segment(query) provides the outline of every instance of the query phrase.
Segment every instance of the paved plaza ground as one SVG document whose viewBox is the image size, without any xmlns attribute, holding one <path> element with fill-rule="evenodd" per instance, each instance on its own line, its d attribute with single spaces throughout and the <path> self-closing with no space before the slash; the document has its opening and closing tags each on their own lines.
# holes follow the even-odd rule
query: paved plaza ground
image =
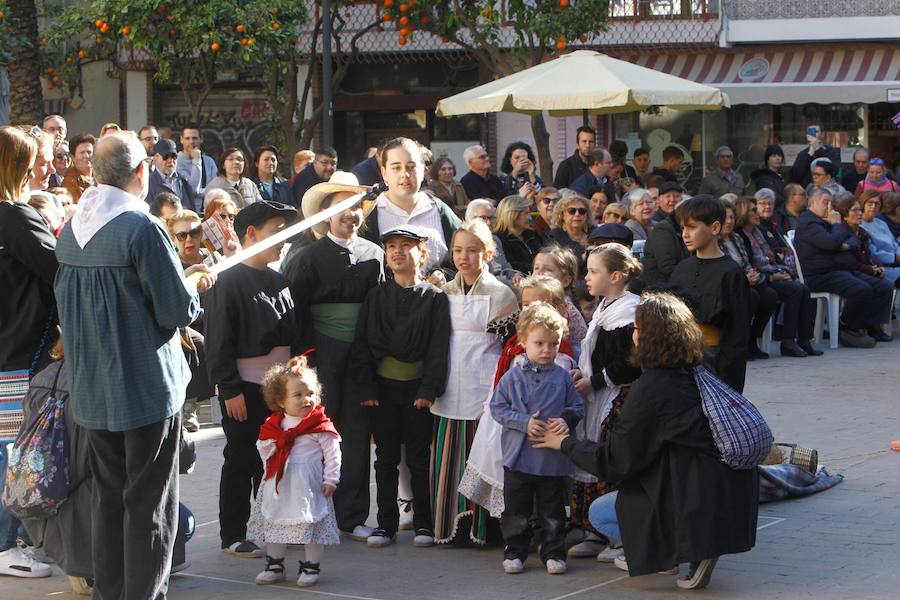
<svg viewBox="0 0 900 600">
<path fill-rule="evenodd" d="M 889 441 L 900 438 L 900 339 L 871 350 L 837 349 L 818 358 L 790 359 L 778 357 L 749 364 L 747 394 L 763 411 L 779 440 L 818 448 L 820 460 L 832 473 L 844 473 L 846 481 L 832 489 L 808 498 L 761 505 L 757 546 L 749 553 L 721 558 L 709 588 L 699 592 L 676 591 L 673 577 L 657 575 L 631 579 L 618 569 L 591 559 L 570 560 L 567 576 L 547 576 L 536 557 L 529 558 L 524 575 L 508 576 L 501 571 L 502 549 L 413 548 L 411 532 L 400 532 L 398 544 L 377 551 L 347 538 L 326 550 L 319 586 L 304 590 L 287 583 L 263 588 L 252 583 L 263 561 L 232 558 L 219 551 L 217 508 L 219 470 L 224 439 L 220 429 L 209 424 L 195 435 L 199 457 L 195 472 L 181 478 L 181 498 L 195 513 L 199 529 L 186 548 L 192 568 L 171 578 L 169 598 L 191 600 L 338 598 L 366 600 L 484 599 L 668 599 L 672 598 L 783 599 L 900 598 L 900 570 L 895 552 L 900 551 L 900 453 L 889 450 Z M 56 569 L 55 577 L 39 580 L 0 578 L 0 600 L 51 598 L 61 600 L 79 598 L 70 591 L 66 578 Z M 295 566 L 303 551 L 289 550 L 287 562 Z"/>
</svg>

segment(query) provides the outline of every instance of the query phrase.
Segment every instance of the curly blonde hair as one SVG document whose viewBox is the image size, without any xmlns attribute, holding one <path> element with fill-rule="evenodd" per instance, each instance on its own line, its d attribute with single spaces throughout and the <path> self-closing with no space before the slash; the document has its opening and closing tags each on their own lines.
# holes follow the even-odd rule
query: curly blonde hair
<svg viewBox="0 0 900 600">
<path fill-rule="evenodd" d="M 547 275 L 531 275 L 521 280 L 518 286 L 520 293 L 527 289 L 539 289 L 546 293 L 552 300 L 551 304 L 558 310 L 565 311 L 566 307 L 565 302 L 565 290 L 559 280 Z"/>
<path fill-rule="evenodd" d="M 705 345 L 702 333 L 691 311 L 682 299 L 668 292 L 645 292 L 642 296 L 640 304 L 636 307 L 634 327 L 638 332 L 639 341 L 630 354 L 629 361 L 633 366 L 644 368 L 665 368 L 692 367 L 701 363 L 705 356 Z"/>
<path fill-rule="evenodd" d="M 308 365 L 308 361 L 305 355 L 292 357 L 287 363 L 280 363 L 273 366 L 265 373 L 261 385 L 266 406 L 273 412 L 282 410 L 287 393 L 287 383 L 290 378 L 308 376 L 307 381 L 314 384 L 318 404 L 322 394 L 322 389 L 315 370 Z"/>
<path fill-rule="evenodd" d="M 556 334 L 560 341 L 568 336 L 569 330 L 567 321 L 556 308 L 545 302 L 536 302 L 522 309 L 519 317 L 516 331 L 520 341 L 526 340 L 529 333 L 538 327 L 542 327 Z"/>
</svg>

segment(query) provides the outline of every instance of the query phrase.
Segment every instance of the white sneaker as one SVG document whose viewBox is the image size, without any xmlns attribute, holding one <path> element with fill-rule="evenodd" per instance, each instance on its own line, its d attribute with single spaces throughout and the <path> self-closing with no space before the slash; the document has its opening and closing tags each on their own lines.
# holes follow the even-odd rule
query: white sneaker
<svg viewBox="0 0 900 600">
<path fill-rule="evenodd" d="M 612 561 L 615 567 L 623 571 L 628 572 L 628 567 L 626 558 L 624 555 L 617 557 Z"/>
<path fill-rule="evenodd" d="M 524 566 L 522 560 L 517 558 L 515 559 L 505 559 L 503 562 L 503 568 L 505 573 L 510 574 L 518 574 L 524 572 Z"/>
<path fill-rule="evenodd" d="M 374 529 L 370 527 L 363 525 L 357 525 L 351 532 L 347 532 L 354 540 L 363 542 L 367 542 L 368 538 L 373 534 Z"/>
<path fill-rule="evenodd" d="M 567 566 L 565 561 L 556 559 L 548 559 L 546 563 L 546 567 L 547 573 L 552 575 L 565 574 L 567 570 Z"/>
<path fill-rule="evenodd" d="M 429 547 L 434 545 L 434 539 L 433 532 L 428 529 L 418 529 L 414 538 L 414 547 Z"/>
<path fill-rule="evenodd" d="M 379 528 L 374 530 L 372 534 L 367 539 L 367 545 L 371 548 L 379 548 L 391 545 L 396 541 L 396 535 L 390 535 L 384 530 Z"/>
<path fill-rule="evenodd" d="M 17 545 L 0 553 L 0 575 L 5 575 L 29 578 L 41 578 L 51 576 L 52 570 L 49 565 L 37 561 L 32 557 L 24 552 Z"/>
<path fill-rule="evenodd" d="M 597 556 L 597 561 L 605 563 L 612 563 L 615 559 L 620 557 L 624 557 L 624 551 L 621 546 L 619 547 L 608 547 L 601 552 Z"/>
</svg>

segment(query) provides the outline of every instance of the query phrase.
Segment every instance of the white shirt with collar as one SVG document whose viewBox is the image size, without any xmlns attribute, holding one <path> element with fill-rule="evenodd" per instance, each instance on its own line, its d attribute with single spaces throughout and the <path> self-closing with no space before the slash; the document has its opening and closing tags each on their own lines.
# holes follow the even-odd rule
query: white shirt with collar
<svg viewBox="0 0 900 600">
<path fill-rule="evenodd" d="M 354 252 L 354 246 L 358 238 L 355 234 L 352 238 L 348 239 L 341 238 L 334 235 L 329 231 L 326 234 L 331 241 L 348 251 L 351 265 L 357 263 L 357 258 Z"/>
<path fill-rule="evenodd" d="M 414 197 L 416 201 L 412 211 L 408 213 L 391 202 L 383 192 L 377 199 L 375 205 L 380 233 L 397 226 L 406 225 L 414 225 L 429 229 L 431 234 L 427 243 L 429 257 L 424 270 L 429 271 L 435 268 L 444 261 L 448 253 L 448 241 L 444 239 L 443 226 L 439 211 L 433 199 L 427 194 L 421 191 L 416 193 Z"/>
</svg>

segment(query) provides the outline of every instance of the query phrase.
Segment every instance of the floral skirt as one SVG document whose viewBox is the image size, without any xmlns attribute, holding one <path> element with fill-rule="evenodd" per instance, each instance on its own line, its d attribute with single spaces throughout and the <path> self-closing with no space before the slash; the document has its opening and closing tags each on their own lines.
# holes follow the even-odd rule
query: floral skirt
<svg viewBox="0 0 900 600">
<path fill-rule="evenodd" d="M 614 491 L 618 490 L 618 483 L 609 483 L 601 480 L 595 483 L 586 483 L 573 480 L 570 502 L 571 516 L 570 525 L 582 528 L 586 531 L 596 534 L 598 533 L 589 521 L 588 514 L 591 503 L 599 497 Z M 610 412 L 602 424 L 599 441 L 606 441 L 622 409 L 623 404 L 629 390 L 629 386 L 623 386 L 618 395 L 614 400 Z"/>
<path fill-rule="evenodd" d="M 477 420 L 458 420 L 441 417 L 435 421 L 435 433 L 432 448 L 430 479 L 433 510 L 435 542 L 439 544 L 473 544 L 484 545 L 487 538 L 487 524 L 490 516 L 486 510 L 462 494 L 459 489 L 477 426 Z"/>
</svg>

